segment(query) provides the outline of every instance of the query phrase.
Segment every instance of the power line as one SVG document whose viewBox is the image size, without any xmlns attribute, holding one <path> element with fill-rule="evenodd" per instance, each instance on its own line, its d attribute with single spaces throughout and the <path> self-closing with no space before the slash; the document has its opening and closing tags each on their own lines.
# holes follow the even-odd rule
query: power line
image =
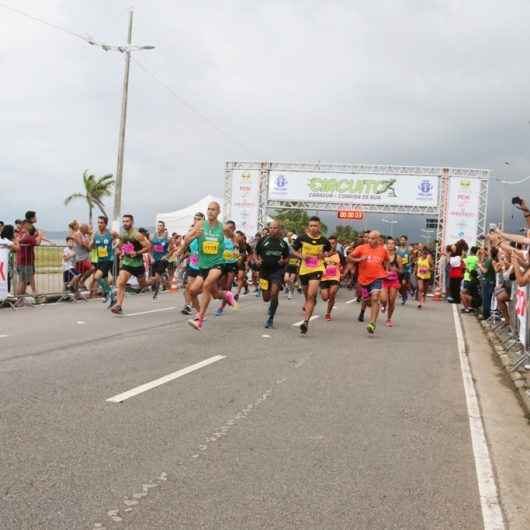
<svg viewBox="0 0 530 530">
<path fill-rule="evenodd" d="M 75 37 L 80 39 L 88 43 L 88 36 L 80 34 L 58 25 L 49 22 L 39 17 L 37 17 L 19 9 L 10 6 L 6 4 L 0 2 L 0 7 L 29 19 L 35 22 L 37 22 L 57 30 Z"/>
<path fill-rule="evenodd" d="M 253 151 L 241 141 L 233 136 L 229 131 L 219 126 L 202 112 L 179 95 L 176 91 L 153 72 L 146 68 L 144 64 L 134 57 L 132 57 L 132 61 L 142 70 L 149 75 L 169 92 L 178 100 L 180 104 L 187 108 L 191 112 L 197 115 L 201 118 L 221 134 L 225 136 L 244 150 L 247 154 L 252 155 Z"/>
</svg>

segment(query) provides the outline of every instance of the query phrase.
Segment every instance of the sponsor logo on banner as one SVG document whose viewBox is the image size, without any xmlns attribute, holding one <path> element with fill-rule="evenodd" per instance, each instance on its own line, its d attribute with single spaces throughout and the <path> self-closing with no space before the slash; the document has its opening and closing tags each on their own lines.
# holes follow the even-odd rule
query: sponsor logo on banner
<svg viewBox="0 0 530 530">
<path fill-rule="evenodd" d="M 255 233 L 257 229 L 258 204 L 259 200 L 259 172 L 252 170 L 235 170 L 232 175 L 232 192 L 230 214 L 238 229 L 251 234 Z"/>
<path fill-rule="evenodd" d="M 427 179 L 423 179 L 418 185 L 418 190 L 417 199 L 421 201 L 433 201 L 433 196 L 434 186 L 432 182 Z"/>
<path fill-rule="evenodd" d="M 287 192 L 288 190 L 288 178 L 281 174 L 275 177 L 274 182 L 274 190 L 277 192 Z"/>
</svg>

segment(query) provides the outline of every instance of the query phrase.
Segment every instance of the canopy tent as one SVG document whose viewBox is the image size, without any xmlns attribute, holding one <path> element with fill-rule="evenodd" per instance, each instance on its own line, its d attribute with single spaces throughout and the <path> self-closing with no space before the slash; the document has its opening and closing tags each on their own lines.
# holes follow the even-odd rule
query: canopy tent
<svg viewBox="0 0 530 530">
<path fill-rule="evenodd" d="M 159 213 L 156 217 L 157 222 L 162 221 L 164 222 L 169 233 L 176 233 L 183 235 L 187 233 L 193 223 L 193 217 L 197 212 L 201 212 L 206 215 L 208 204 L 214 201 L 219 203 L 221 206 L 221 214 L 218 219 L 222 220 L 223 199 L 210 195 L 208 195 L 197 202 L 182 209 L 167 213 Z"/>
</svg>

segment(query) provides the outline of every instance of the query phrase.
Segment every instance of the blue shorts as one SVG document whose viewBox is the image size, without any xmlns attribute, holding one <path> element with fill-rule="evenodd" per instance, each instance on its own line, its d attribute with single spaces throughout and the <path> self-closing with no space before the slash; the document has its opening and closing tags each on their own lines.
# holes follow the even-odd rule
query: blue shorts
<svg viewBox="0 0 530 530">
<path fill-rule="evenodd" d="M 377 292 L 381 291 L 383 285 L 383 281 L 382 279 L 378 279 L 373 282 L 367 285 L 361 285 L 362 297 L 365 300 L 369 300 L 371 296 L 372 292 Z"/>
</svg>

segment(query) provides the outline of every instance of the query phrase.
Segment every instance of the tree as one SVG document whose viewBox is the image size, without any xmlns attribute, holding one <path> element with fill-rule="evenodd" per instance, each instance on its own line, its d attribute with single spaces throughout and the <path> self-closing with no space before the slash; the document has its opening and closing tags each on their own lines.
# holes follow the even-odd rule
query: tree
<svg viewBox="0 0 530 530">
<path fill-rule="evenodd" d="M 84 170 L 83 177 L 84 193 L 75 193 L 67 197 L 64 202 L 66 207 L 73 199 L 84 199 L 88 205 L 89 213 L 89 224 L 92 225 L 93 215 L 93 210 L 97 206 L 103 215 L 107 216 L 104 206 L 103 199 L 111 195 L 111 189 L 115 182 L 112 174 L 108 174 L 101 177 L 97 177 L 93 174 L 89 174 L 88 170 Z"/>
<path fill-rule="evenodd" d="M 303 210 L 287 209 L 280 209 L 275 212 L 274 219 L 281 221 L 285 229 L 299 235 L 304 232 L 308 224 L 310 216 L 307 211 Z M 324 234 L 327 232 L 327 225 L 321 221 L 321 229 Z"/>
<path fill-rule="evenodd" d="M 358 232 L 349 225 L 337 225 L 335 229 L 335 233 L 338 239 L 350 242 L 352 242 L 358 238 Z"/>
</svg>

